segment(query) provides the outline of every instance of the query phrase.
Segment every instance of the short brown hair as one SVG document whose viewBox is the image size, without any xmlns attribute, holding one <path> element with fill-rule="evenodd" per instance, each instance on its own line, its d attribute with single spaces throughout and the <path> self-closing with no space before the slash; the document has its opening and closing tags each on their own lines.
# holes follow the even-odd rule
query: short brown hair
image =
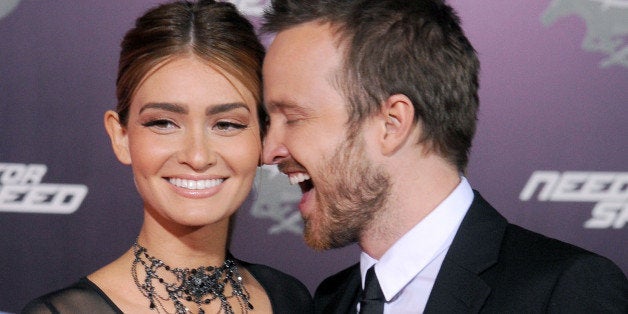
<svg viewBox="0 0 628 314">
<path fill-rule="evenodd" d="M 439 0 L 349 0 L 341 1 L 319 0 L 273 0 L 270 10 L 265 15 L 264 32 L 278 32 L 308 22 L 330 23 L 338 33 L 339 42 L 344 50 L 344 66 L 338 73 L 339 89 L 348 97 L 349 127 L 356 129 L 365 118 L 380 111 L 380 104 L 393 94 L 404 94 L 414 103 L 415 121 L 421 121 L 423 135 L 421 142 L 428 143 L 436 151 L 462 171 L 466 168 L 473 137 L 475 133 L 478 108 L 478 84 L 479 61 L 474 49 L 461 28 L 459 18 L 451 7 Z"/>
</svg>

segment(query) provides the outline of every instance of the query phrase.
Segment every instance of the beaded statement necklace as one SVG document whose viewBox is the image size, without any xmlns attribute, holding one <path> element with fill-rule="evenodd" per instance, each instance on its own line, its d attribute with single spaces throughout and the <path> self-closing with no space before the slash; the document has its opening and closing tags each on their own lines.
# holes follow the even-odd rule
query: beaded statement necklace
<svg viewBox="0 0 628 314">
<path fill-rule="evenodd" d="M 149 301 L 149 308 L 158 312 L 168 313 L 163 302 L 169 301 L 174 302 L 175 314 L 186 314 L 192 312 L 184 305 L 184 301 L 195 303 L 199 314 L 204 314 L 203 305 L 207 305 L 216 300 L 220 302 L 220 312 L 227 314 L 235 314 L 229 300 L 231 298 L 235 298 L 240 307 L 242 313 L 248 313 L 248 310 L 253 310 L 253 306 L 250 302 L 250 296 L 243 283 L 242 278 L 234 261 L 227 258 L 221 267 L 203 266 L 192 269 L 186 268 L 173 268 L 167 265 L 163 261 L 148 254 L 146 248 L 135 242 L 133 246 L 134 258 L 131 268 L 131 273 L 135 283 L 139 290 Z M 138 266 L 142 266 L 146 277 L 141 282 L 138 273 Z M 161 285 L 168 296 L 161 296 L 154 285 Z M 169 282 L 159 275 L 164 274 L 169 278 L 174 278 L 174 282 Z M 232 287 L 229 295 L 225 295 L 225 289 L 228 285 Z"/>
</svg>

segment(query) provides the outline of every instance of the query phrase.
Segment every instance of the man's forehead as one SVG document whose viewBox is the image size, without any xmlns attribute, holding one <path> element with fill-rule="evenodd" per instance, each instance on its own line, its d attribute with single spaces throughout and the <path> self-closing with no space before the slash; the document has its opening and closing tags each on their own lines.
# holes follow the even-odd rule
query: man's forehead
<svg viewBox="0 0 628 314">
<path fill-rule="evenodd" d="M 267 56 L 272 56 L 276 54 L 284 55 L 316 55 L 327 54 L 338 49 L 335 32 L 329 23 L 307 22 L 287 29 L 279 32 L 269 47 Z"/>
<path fill-rule="evenodd" d="M 328 25 L 314 22 L 308 22 L 279 32 L 268 50 L 264 64 L 263 72 L 265 107 L 269 113 L 284 112 L 289 111 L 293 113 L 301 112 L 308 115 L 308 110 L 315 110 L 309 106 L 313 103 L 324 102 L 338 93 L 337 84 L 338 74 L 342 64 L 342 54 L 337 48 L 332 27 Z"/>
<path fill-rule="evenodd" d="M 331 30 L 319 24 L 308 23 L 280 32 L 270 46 L 266 55 L 263 66 L 263 71 L 265 84 L 269 78 L 274 82 L 279 82 L 285 80 L 302 79 L 313 75 L 319 79 L 323 76 L 328 80 L 341 68 L 343 56 L 341 52 L 336 45 L 332 34 L 327 32 Z"/>
</svg>

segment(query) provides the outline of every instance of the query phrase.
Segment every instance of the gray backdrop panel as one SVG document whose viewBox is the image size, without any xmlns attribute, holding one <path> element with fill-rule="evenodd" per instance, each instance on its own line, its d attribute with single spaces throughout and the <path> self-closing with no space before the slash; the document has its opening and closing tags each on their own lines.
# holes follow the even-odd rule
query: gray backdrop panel
<svg viewBox="0 0 628 314">
<path fill-rule="evenodd" d="M 480 121 L 468 175 L 470 183 L 509 219 L 520 225 L 603 254 L 628 271 L 627 235 L 625 225 L 628 218 L 627 144 L 628 88 L 628 7 L 589 0 L 539 1 L 458 0 L 450 2 L 460 12 L 464 25 L 482 60 Z M 133 186 L 130 169 L 117 163 L 101 123 L 104 111 L 115 106 L 114 88 L 119 41 L 138 15 L 159 1 L 37 0 L 5 0 L 0 6 L 0 205 L 0 311 L 18 312 L 27 300 L 64 286 L 110 262 L 130 247 L 140 227 L 141 203 Z M 277 267 L 300 278 L 312 291 L 322 278 L 359 260 L 357 246 L 321 253 L 306 248 L 299 234 L 301 226 L 296 206 L 300 193 L 272 168 L 262 167 L 255 189 L 237 216 L 231 250 L 240 258 Z M 19 197 L 15 189 L 41 194 L 47 185 L 70 194 L 76 186 L 85 186 L 89 191 L 72 214 L 26 213 L 37 208 L 17 205 L 31 199 Z M 548 184 L 530 187 L 534 194 L 520 196 L 534 172 L 547 171 Z M 266 1 L 236 1 L 257 24 L 260 7 Z M 30 164 L 45 165 L 45 172 L 31 172 L 31 180 L 20 180 Z M 603 184 L 617 193 L 584 193 Z M 585 173 L 578 176 L 570 175 L 571 170 Z M 559 184 L 550 191 L 551 182 Z"/>
</svg>

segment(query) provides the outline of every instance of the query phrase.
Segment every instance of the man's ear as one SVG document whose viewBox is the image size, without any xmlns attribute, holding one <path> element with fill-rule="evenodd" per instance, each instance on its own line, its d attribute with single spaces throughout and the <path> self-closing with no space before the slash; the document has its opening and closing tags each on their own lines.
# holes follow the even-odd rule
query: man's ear
<svg viewBox="0 0 628 314">
<path fill-rule="evenodd" d="M 414 122 L 414 107 L 412 101 L 406 96 L 402 94 L 395 94 L 386 99 L 382 105 L 382 117 L 384 120 L 384 136 L 381 138 L 382 142 L 382 153 L 386 155 L 392 154 L 398 150 L 411 138 L 416 125 Z"/>
<path fill-rule="evenodd" d="M 109 136 L 111 141 L 112 147 L 116 156 L 120 162 L 126 165 L 131 165 L 131 160 L 130 153 L 128 143 L 128 136 L 126 127 L 121 124 L 118 114 L 114 111 L 109 110 L 105 113 L 104 118 L 104 122 L 105 128 Z"/>
</svg>

